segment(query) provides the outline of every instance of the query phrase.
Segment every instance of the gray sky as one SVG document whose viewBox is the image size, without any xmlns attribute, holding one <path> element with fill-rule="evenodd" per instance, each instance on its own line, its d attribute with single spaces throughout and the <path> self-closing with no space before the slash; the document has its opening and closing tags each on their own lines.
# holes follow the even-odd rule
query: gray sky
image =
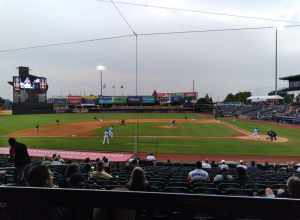
<svg viewBox="0 0 300 220">
<path fill-rule="evenodd" d="M 207 93 L 217 100 L 222 100 L 227 93 L 248 90 L 252 91 L 255 95 L 264 95 L 274 87 L 275 43 L 275 30 L 259 30 L 235 31 L 156 36 L 143 36 L 139 38 L 139 94 L 151 94 L 154 89 L 164 92 L 179 92 L 192 90 L 192 80 L 196 80 L 196 89 L 202 97 Z M 108 68 L 104 73 L 104 83 L 108 86 L 104 91 L 104 95 L 134 94 L 135 88 L 135 40 L 132 36 L 128 38 L 93 42 L 82 44 L 45 48 L 0 54 L 0 96 L 12 98 L 12 90 L 7 83 L 16 72 L 16 67 L 20 65 L 27 65 L 31 67 L 33 73 L 48 77 L 49 86 L 49 95 L 65 95 L 69 93 L 81 95 L 99 93 L 99 74 L 96 70 L 96 65 L 103 64 Z M 110 3 L 105 3 L 94 0 L 45 0 L 41 1 L 35 0 L 0 0 L 0 22 L 1 30 L 0 50 L 4 49 L 67 41 L 81 40 L 127 34 L 131 34 L 130 30 Z M 150 8 L 137 7 L 117 4 L 137 33 L 144 33 L 229 28 L 281 25 L 285 23 L 253 20 L 211 15 Z M 252 0 L 145 0 L 122 0 L 124 1 L 182 8 L 188 8 L 279 19 L 300 20 L 300 2 L 296 0 L 274 0 L 270 1 Z M 300 54 L 300 45 L 298 41 L 300 34 L 300 27 L 282 29 L 278 32 L 279 76 L 300 73 L 300 67 L 298 59 Z M 125 85 L 125 89 L 121 92 L 120 85 Z M 280 83 L 278 87 L 284 87 L 285 83 Z M 112 89 L 112 85 L 116 85 L 117 89 Z"/>
</svg>

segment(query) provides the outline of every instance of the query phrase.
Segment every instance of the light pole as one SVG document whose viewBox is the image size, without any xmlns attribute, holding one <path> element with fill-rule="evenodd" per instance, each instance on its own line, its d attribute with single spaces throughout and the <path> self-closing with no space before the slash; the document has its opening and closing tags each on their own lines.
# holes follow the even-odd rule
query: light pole
<svg viewBox="0 0 300 220">
<path fill-rule="evenodd" d="M 96 71 L 97 69 L 100 73 L 100 97 L 102 97 L 103 93 L 103 71 L 106 69 L 105 66 L 101 65 L 97 65 L 99 66 L 96 66 Z"/>
<path fill-rule="evenodd" d="M 278 85 L 277 86 L 278 81 L 277 83 L 278 73 L 278 30 L 276 26 L 275 31 L 275 95 L 277 95 Z"/>
<path fill-rule="evenodd" d="M 278 91 L 278 30 L 283 30 L 285 28 L 284 24 L 278 24 L 275 28 L 275 95 L 277 95 Z"/>
</svg>

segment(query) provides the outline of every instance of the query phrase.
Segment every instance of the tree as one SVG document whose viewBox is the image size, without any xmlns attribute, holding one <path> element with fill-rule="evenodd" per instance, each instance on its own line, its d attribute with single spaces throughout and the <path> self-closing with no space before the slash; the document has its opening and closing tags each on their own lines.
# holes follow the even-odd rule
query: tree
<svg viewBox="0 0 300 220">
<path fill-rule="evenodd" d="M 235 95 L 237 101 L 242 102 L 240 103 L 245 103 L 247 102 L 247 98 L 251 96 L 252 95 L 251 92 L 245 91 L 247 92 L 240 92 Z"/>
<path fill-rule="evenodd" d="M 235 102 L 236 100 L 235 99 L 235 95 L 234 95 L 231 93 L 227 95 L 224 101 L 225 102 Z"/>
<path fill-rule="evenodd" d="M 0 109 L 4 108 L 5 101 L 1 96 L 0 99 Z"/>
<path fill-rule="evenodd" d="M 212 112 L 213 106 L 213 100 L 211 96 L 210 98 L 208 94 L 206 94 L 205 97 L 202 97 L 197 100 L 196 107 L 196 111 L 201 112 Z"/>
<path fill-rule="evenodd" d="M 284 103 L 289 104 L 291 104 L 292 103 L 294 99 L 294 95 L 292 94 L 287 94 L 283 97 L 284 99 Z"/>
<path fill-rule="evenodd" d="M 247 102 L 247 98 L 251 96 L 252 95 L 251 92 L 246 91 L 244 92 L 239 92 L 235 94 L 230 93 L 230 94 L 227 95 L 224 101 L 225 102 L 238 102 L 245 103 Z"/>
</svg>

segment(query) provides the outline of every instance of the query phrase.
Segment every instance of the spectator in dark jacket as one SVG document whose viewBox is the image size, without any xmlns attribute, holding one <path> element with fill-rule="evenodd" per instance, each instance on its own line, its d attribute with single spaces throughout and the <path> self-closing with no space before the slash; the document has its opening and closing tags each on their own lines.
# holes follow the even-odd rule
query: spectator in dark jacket
<svg viewBox="0 0 300 220">
<path fill-rule="evenodd" d="M 26 145 L 19 142 L 17 142 L 15 138 L 9 138 L 8 142 L 10 146 L 10 151 L 9 149 L 10 154 L 10 158 L 13 159 L 16 170 L 16 182 L 19 184 L 23 179 L 24 173 L 24 169 L 26 165 L 30 163 L 30 161 L 31 161 L 27 150 L 27 146 Z"/>
</svg>

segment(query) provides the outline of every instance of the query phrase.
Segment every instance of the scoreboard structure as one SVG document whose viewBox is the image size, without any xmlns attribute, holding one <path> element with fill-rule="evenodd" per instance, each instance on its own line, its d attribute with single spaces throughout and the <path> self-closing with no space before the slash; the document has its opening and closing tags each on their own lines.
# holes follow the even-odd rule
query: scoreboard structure
<svg viewBox="0 0 300 220">
<path fill-rule="evenodd" d="M 48 89 L 47 78 L 38 76 L 30 74 L 30 67 L 20 66 L 16 69 L 18 69 L 18 75 L 13 77 L 13 82 L 8 82 L 13 88 L 13 103 L 12 110 L 13 114 L 26 114 L 45 113 L 49 113 L 53 112 L 53 104 L 47 103 L 47 93 Z"/>
</svg>

